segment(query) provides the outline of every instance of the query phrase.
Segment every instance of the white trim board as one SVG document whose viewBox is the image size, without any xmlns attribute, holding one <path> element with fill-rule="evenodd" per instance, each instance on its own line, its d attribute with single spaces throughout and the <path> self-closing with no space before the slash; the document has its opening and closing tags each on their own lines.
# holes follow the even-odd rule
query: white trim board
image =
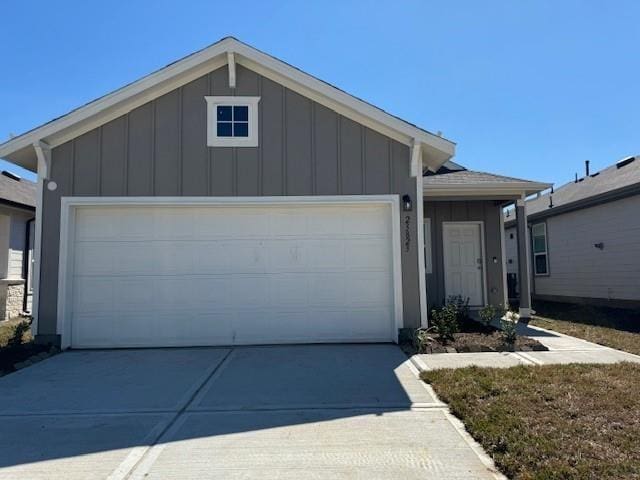
<svg viewBox="0 0 640 480">
<path fill-rule="evenodd" d="M 30 169 L 35 169 L 35 156 L 31 147 L 35 141 L 44 140 L 54 147 L 120 116 L 149 101 L 160 96 L 228 63 L 231 52 L 234 64 L 240 64 L 334 110 L 342 115 L 407 145 L 421 145 L 423 152 L 422 161 L 434 171 L 455 154 L 455 143 L 421 129 L 349 94 L 231 37 L 227 37 L 212 45 L 167 66 L 141 79 L 85 105 L 59 118 L 12 139 L 0 146 L 0 157 Z"/>
<path fill-rule="evenodd" d="M 249 197 L 61 197 L 60 247 L 58 281 L 57 333 L 61 335 L 61 345 L 63 349 L 71 347 L 71 323 L 68 319 L 71 311 L 72 291 L 72 276 L 73 242 L 75 227 L 75 208 L 97 206 L 236 206 L 238 207 L 276 205 L 304 206 L 309 205 L 356 205 L 360 204 L 379 205 L 386 205 L 389 210 L 391 225 L 393 292 L 394 309 L 392 330 L 388 339 L 398 343 L 398 330 L 403 327 L 402 264 L 400 230 L 400 211 L 398 195 L 363 195 L 361 196 L 333 196 Z"/>
<path fill-rule="evenodd" d="M 480 229 L 479 236 L 480 234 L 480 250 L 482 257 L 482 297 L 484 305 L 470 305 L 470 307 L 475 308 L 481 307 L 488 304 L 487 279 L 487 268 L 485 236 L 485 230 L 484 221 L 442 221 L 442 228 L 443 254 L 443 261 L 444 275 L 446 278 L 446 265 L 447 245 L 445 241 L 446 227 L 450 225 L 471 224 L 479 225 Z M 445 291 L 445 297 L 449 297 L 450 293 L 446 291 L 446 279 L 444 283 Z"/>
<path fill-rule="evenodd" d="M 550 188 L 552 184 L 536 182 L 485 182 L 473 184 L 437 184 L 429 183 L 424 186 L 423 193 L 425 197 L 471 196 L 502 195 L 510 195 L 519 198 L 523 195 L 527 196 L 534 193 Z"/>
</svg>

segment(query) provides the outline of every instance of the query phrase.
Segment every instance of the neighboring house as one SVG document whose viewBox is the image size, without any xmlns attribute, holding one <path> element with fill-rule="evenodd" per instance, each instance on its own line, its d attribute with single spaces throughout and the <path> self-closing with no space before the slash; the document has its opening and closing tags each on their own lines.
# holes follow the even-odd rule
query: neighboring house
<svg viewBox="0 0 640 480">
<path fill-rule="evenodd" d="M 32 285 L 31 265 L 33 258 L 33 228 L 35 216 L 36 190 L 36 184 L 3 170 L 0 174 L 0 320 L 6 320 L 31 311 Z"/>
<path fill-rule="evenodd" d="M 38 341 L 60 342 L 63 347 L 114 347 L 396 341 L 400 331 L 427 325 L 427 310 L 455 293 L 470 298 L 472 306 L 505 302 L 501 215 L 501 205 L 543 189 L 548 185 L 471 172 L 449 161 L 454 154 L 454 143 L 412 125 L 231 37 L 219 42 L 0 146 L 0 157 L 38 172 L 42 209 L 37 221 L 36 266 L 39 271 L 34 327 Z M 423 227 L 428 224 L 426 245 Z"/>
<path fill-rule="evenodd" d="M 598 172 L 590 174 L 587 162 L 585 176 L 526 202 L 530 238 L 532 291 L 535 298 L 574 303 L 589 303 L 625 307 L 640 307 L 640 156 L 626 158 Z M 518 253 L 514 247 L 517 241 L 515 221 L 507 216 L 505 223 L 505 238 L 507 249 L 507 270 L 516 286 L 517 282 Z M 510 294 L 517 295 L 517 285 Z"/>
</svg>

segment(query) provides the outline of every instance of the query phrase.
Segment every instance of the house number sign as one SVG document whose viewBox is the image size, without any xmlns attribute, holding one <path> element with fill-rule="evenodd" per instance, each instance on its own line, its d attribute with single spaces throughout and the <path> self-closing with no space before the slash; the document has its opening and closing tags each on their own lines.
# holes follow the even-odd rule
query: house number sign
<svg viewBox="0 0 640 480">
<path fill-rule="evenodd" d="M 411 237 L 411 217 L 407 214 L 404 219 L 404 248 L 406 253 L 408 253 L 410 249 Z"/>
</svg>

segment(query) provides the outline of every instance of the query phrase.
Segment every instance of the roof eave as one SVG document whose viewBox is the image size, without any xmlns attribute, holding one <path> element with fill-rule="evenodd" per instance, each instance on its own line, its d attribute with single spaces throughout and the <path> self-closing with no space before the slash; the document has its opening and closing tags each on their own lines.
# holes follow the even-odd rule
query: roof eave
<svg viewBox="0 0 640 480">
<path fill-rule="evenodd" d="M 465 184 L 425 184 L 423 190 L 423 197 L 463 196 L 488 195 L 493 194 L 502 196 L 507 195 L 520 196 L 524 195 L 526 196 L 534 194 L 550 188 L 553 184 L 536 182 L 481 182 L 483 183 Z"/>
</svg>

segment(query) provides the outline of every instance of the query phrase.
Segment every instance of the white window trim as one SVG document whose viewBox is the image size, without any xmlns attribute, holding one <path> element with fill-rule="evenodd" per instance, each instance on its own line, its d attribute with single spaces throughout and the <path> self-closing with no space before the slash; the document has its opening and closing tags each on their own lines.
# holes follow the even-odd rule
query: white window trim
<svg viewBox="0 0 640 480">
<path fill-rule="evenodd" d="M 73 242 L 69 241 L 75 236 L 75 209 L 86 206 L 234 206 L 242 207 L 247 206 L 284 205 L 296 206 L 307 205 L 342 205 L 379 204 L 387 206 L 391 222 L 393 292 L 394 306 L 390 338 L 394 343 L 398 343 L 398 330 L 404 326 L 403 311 L 401 243 L 400 236 L 400 213 L 399 198 L 397 194 L 373 195 L 299 196 L 233 197 L 61 197 L 60 242 L 58 279 L 57 324 L 56 331 L 61 337 L 61 346 L 64 350 L 72 345 L 70 316 L 71 308 L 73 266 L 71 260 L 73 256 Z"/>
<path fill-rule="evenodd" d="M 243 96 L 204 96 L 207 103 L 207 145 L 211 147 L 258 147 L 258 104 L 261 97 Z M 216 106 L 234 106 L 245 105 L 249 107 L 249 123 L 248 128 L 249 132 L 247 137 L 217 137 L 217 125 Z"/>
<path fill-rule="evenodd" d="M 548 241 L 546 225 L 545 221 L 540 223 L 532 224 L 531 229 L 531 246 L 533 261 L 534 276 L 549 276 L 550 272 L 549 271 Z M 534 228 L 540 225 L 542 225 L 544 234 L 544 242 L 545 248 L 543 252 L 535 252 L 534 243 L 535 239 Z M 536 257 L 540 255 L 545 255 L 546 271 L 543 273 L 538 273 L 537 268 Z"/>
</svg>

